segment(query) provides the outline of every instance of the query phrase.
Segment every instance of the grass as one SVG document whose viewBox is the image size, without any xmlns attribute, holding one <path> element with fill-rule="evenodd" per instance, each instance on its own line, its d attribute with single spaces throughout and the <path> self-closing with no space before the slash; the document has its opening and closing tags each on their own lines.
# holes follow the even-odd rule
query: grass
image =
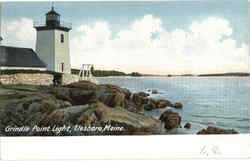
<svg viewBox="0 0 250 161">
<path fill-rule="evenodd" d="M 39 86 L 37 85 L 33 85 L 21 84 L 18 84 L 14 85 L 3 85 L 4 90 L 5 89 L 18 90 L 29 91 L 34 92 L 39 90 Z"/>
</svg>

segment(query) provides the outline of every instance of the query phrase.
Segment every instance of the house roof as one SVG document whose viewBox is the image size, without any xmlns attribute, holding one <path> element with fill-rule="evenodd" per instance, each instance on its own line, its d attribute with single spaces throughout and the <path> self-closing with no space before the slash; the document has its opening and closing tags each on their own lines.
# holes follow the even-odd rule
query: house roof
<svg viewBox="0 0 250 161">
<path fill-rule="evenodd" d="M 33 49 L 27 48 L 23 48 L 4 46 L 0 46 L 0 66 L 17 67 L 33 67 L 42 68 L 46 68 L 46 64 L 39 58 Z"/>
</svg>

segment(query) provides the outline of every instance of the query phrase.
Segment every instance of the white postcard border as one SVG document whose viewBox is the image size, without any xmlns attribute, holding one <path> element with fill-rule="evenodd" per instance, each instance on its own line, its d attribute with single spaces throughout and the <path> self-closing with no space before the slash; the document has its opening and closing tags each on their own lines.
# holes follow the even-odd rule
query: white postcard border
<svg viewBox="0 0 250 161">
<path fill-rule="evenodd" d="M 176 158 L 180 159 L 187 158 L 194 158 L 192 159 L 201 158 L 205 159 L 220 158 L 232 158 L 245 159 L 250 158 L 250 134 L 240 134 L 236 135 L 166 135 L 158 136 L 160 135 L 152 136 L 92 136 L 70 137 L 4 137 L 0 138 L 0 159 L 5 160 L 50 160 L 54 160 L 92 159 L 141 159 L 145 160 L 154 159 L 163 159 Z M 184 1 L 200 1 L 198 0 L 181 0 Z M 170 1 L 168 0 L 155 0 L 158 1 Z M 113 2 L 118 0 L 109 0 Z M 141 1 L 149 1 L 147 0 L 138 0 Z M 13 0 L 5 0 L 4 2 Z M 97 0 L 101 2 L 105 0 Z M 95 0 L 87 0 L 90 1 L 97 1 Z M 133 0 L 125 0 L 128 1 L 135 1 Z M 14 0 L 18 1 L 22 0 Z"/>
<path fill-rule="evenodd" d="M 241 159 L 245 159 L 250 158 L 250 134 L 239 134 L 237 135 L 167 135 L 145 136 L 92 136 L 70 137 L 1 137 L 1 159 L 6 160 L 46 160 L 61 159 L 59 160 L 100 159 L 135 159 L 146 160 L 150 159 L 159 160 L 172 158 L 176 159 L 191 158 L 195 159 L 199 158 L 208 159 L 236 158 Z"/>
</svg>

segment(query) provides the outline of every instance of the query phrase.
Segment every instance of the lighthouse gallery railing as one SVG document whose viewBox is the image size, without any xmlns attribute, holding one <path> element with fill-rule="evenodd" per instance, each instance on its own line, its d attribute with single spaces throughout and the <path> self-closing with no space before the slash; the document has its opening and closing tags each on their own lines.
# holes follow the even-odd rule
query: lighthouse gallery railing
<svg viewBox="0 0 250 161">
<path fill-rule="evenodd" d="M 33 27 L 46 27 L 47 26 L 45 21 L 34 21 L 33 23 Z M 60 23 L 59 27 L 69 28 L 72 29 L 72 23 L 68 23 L 63 21 L 60 21 Z"/>
</svg>

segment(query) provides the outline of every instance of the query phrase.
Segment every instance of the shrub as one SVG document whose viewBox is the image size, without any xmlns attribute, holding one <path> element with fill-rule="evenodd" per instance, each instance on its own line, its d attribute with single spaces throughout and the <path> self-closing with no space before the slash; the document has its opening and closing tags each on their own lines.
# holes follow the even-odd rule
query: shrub
<svg viewBox="0 0 250 161">
<path fill-rule="evenodd" d="M 125 76 L 126 74 L 122 72 L 113 70 L 108 71 L 110 70 L 97 70 L 91 69 L 91 72 L 93 76 L 98 77 L 113 76 Z M 72 69 L 71 72 L 73 74 L 78 75 L 80 71 L 81 70 L 76 69 Z"/>
</svg>

